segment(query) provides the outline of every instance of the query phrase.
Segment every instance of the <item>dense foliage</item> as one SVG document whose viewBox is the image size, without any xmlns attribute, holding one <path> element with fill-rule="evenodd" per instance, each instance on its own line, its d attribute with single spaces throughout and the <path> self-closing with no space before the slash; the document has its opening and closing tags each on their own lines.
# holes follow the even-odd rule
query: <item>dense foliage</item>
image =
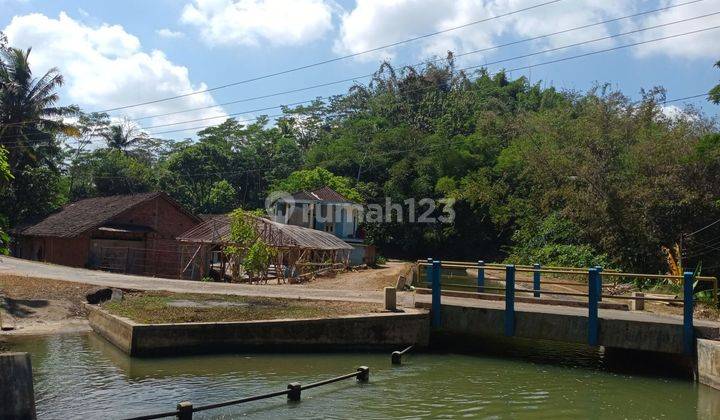
<svg viewBox="0 0 720 420">
<path fill-rule="evenodd" d="M 11 176 L 0 193 L 0 211 L 6 228 L 39 219 L 67 201 L 93 196 L 163 189 L 195 213 L 215 213 L 260 208 L 270 190 L 296 191 L 328 185 L 360 203 L 385 205 L 386 197 L 401 205 L 406 199 L 455 199 L 453 223 L 416 223 L 398 222 L 365 224 L 367 240 L 377 244 L 384 255 L 403 258 L 506 259 L 520 263 L 579 265 L 601 264 L 642 271 L 667 271 L 667 256 L 662 253 L 678 244 L 686 248 L 686 267 L 720 256 L 714 238 L 720 235 L 720 224 L 683 240 L 683 236 L 720 219 L 720 139 L 716 122 L 691 107 L 673 116 L 663 110 L 664 91 L 660 87 L 643 92 L 640 102 L 602 84 L 586 92 L 566 91 L 482 70 L 471 75 L 455 71 L 451 55 L 443 65 L 429 64 L 425 68 L 397 70 L 384 63 L 368 86 L 355 86 L 345 94 L 300 107 L 283 109 L 285 115 L 272 122 L 265 116 L 248 125 L 231 119 L 197 133 L 197 139 L 155 139 L 134 129 L 132 123 L 112 124 L 106 114 L 82 114 L 74 107 L 57 107 L 55 90 L 63 81 L 56 69 L 37 79 L 31 76 L 25 51 L 6 49 L 0 73 L 0 143 L 8 149 Z M 71 115 L 79 121 L 71 126 L 59 121 Z M 440 216 L 440 206 L 430 214 Z M 718 270 L 710 262 L 705 269 Z"/>
</svg>

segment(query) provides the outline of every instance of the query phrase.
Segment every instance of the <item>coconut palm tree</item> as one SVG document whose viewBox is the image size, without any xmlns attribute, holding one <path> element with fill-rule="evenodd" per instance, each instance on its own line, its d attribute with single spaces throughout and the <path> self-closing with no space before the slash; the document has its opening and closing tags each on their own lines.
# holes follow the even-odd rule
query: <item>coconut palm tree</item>
<svg viewBox="0 0 720 420">
<path fill-rule="evenodd" d="M 126 120 L 122 123 L 109 126 L 107 130 L 106 130 L 99 134 L 104 138 L 108 148 L 122 151 L 127 154 L 132 147 L 140 144 L 149 138 L 147 134 L 138 130 L 131 122 Z"/>
<path fill-rule="evenodd" d="M 56 68 L 52 68 L 39 78 L 34 77 L 28 61 L 31 49 L 24 50 L 13 48 L 0 49 L 0 145 L 6 146 L 9 151 L 9 161 L 13 172 L 17 169 L 29 164 L 42 162 L 58 155 L 59 149 L 54 136 L 61 133 L 72 136 L 77 135 L 77 129 L 62 119 L 73 116 L 79 111 L 76 106 L 55 106 L 59 98 L 56 90 L 63 85 L 63 77 Z"/>
</svg>

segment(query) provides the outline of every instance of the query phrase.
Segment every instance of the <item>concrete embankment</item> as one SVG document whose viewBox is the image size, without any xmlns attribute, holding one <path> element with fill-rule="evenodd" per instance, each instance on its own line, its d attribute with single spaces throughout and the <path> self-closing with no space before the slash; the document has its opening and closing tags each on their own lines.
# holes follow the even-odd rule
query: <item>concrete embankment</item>
<svg viewBox="0 0 720 420">
<path fill-rule="evenodd" d="M 714 388 L 720 391 L 720 341 L 700 339 L 697 342 L 697 359 L 698 381 L 703 384 Z M 717 412 L 715 413 L 720 413 L 720 405 Z"/>
<path fill-rule="evenodd" d="M 679 354 L 683 352 L 683 332 L 681 320 L 662 318 L 640 313 L 608 310 L 600 312 L 599 325 L 599 345 L 607 347 Z M 588 343 L 588 328 L 587 309 L 555 306 L 518 304 L 516 308 L 514 336 L 519 338 L 538 339 L 576 343 Z M 473 302 L 460 304 L 443 303 L 440 329 L 447 333 L 489 335 L 504 335 L 504 302 L 474 300 Z M 720 339 L 720 331 L 715 323 L 705 323 L 698 320 L 695 325 L 695 333 L 698 338 Z M 430 308 L 430 302 L 418 302 L 417 307 Z"/>
<path fill-rule="evenodd" d="M 131 356 L 173 355 L 178 354 L 261 350 L 291 352 L 314 351 L 349 351 L 371 349 L 394 349 L 406 345 L 427 346 L 429 339 L 429 316 L 426 310 L 410 309 L 403 313 L 378 313 L 323 319 L 294 319 L 259 321 L 183 323 L 177 324 L 140 324 L 112 314 L 96 306 L 88 305 L 89 321 L 94 331 Z"/>
</svg>

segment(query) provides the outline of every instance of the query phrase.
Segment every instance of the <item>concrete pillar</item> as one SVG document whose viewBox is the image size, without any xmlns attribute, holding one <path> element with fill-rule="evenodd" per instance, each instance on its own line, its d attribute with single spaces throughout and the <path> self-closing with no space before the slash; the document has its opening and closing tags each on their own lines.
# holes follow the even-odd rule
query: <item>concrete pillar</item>
<svg viewBox="0 0 720 420">
<path fill-rule="evenodd" d="M 30 356 L 28 353 L 12 352 L 12 353 L 0 353 L 0 418 L 10 418 L 35 419 L 36 415 L 33 384 L 33 380 Z"/>
<path fill-rule="evenodd" d="M 178 412 L 177 417 L 178 420 L 191 420 L 193 417 L 193 407 L 192 402 L 184 401 L 177 404 L 176 408 Z"/>
<path fill-rule="evenodd" d="M 384 294 L 385 310 L 390 311 L 397 311 L 397 297 L 396 293 L 397 289 L 393 287 L 384 287 Z"/>
<path fill-rule="evenodd" d="M 716 389 L 720 391 L 720 341 L 701 339 L 697 339 L 697 367 L 698 379 L 700 383 Z"/>
<path fill-rule="evenodd" d="M 635 311 L 642 311 L 644 310 L 644 306 L 645 300 L 643 299 L 633 299 L 631 300 L 630 301 L 630 310 Z M 633 292 L 631 297 L 640 298 L 644 298 L 644 293 L 640 292 Z"/>
<path fill-rule="evenodd" d="M 356 378 L 358 382 L 362 382 L 367 383 L 369 380 L 370 368 L 366 366 L 361 366 L 357 368 L 357 370 L 358 374 L 357 374 Z"/>
<path fill-rule="evenodd" d="M 294 382 L 287 385 L 287 388 L 289 391 L 287 395 L 287 399 L 290 401 L 300 401 L 301 397 L 301 384 L 298 382 Z"/>
</svg>

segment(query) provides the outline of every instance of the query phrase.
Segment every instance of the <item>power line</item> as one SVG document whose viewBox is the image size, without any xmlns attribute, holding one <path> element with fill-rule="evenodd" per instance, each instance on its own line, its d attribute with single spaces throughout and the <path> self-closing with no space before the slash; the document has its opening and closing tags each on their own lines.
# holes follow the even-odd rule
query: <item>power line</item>
<svg viewBox="0 0 720 420">
<path fill-rule="evenodd" d="M 250 82 L 264 79 L 322 65 L 358 56 L 415 41 L 431 37 L 463 28 L 498 19 L 545 6 L 563 1 L 564 0 L 552 0 L 490 17 L 434 32 L 414 37 L 343 56 L 273 73 L 222 85 L 206 89 L 173 96 L 129 105 L 106 109 L 98 112 L 107 112 L 114 111 L 152 104 L 218 90 Z"/>
<path fill-rule="evenodd" d="M 687 2 L 676 4 L 615 18 L 589 24 L 566 29 L 559 31 L 505 43 L 468 51 L 454 55 L 455 58 L 461 57 L 482 52 L 499 49 L 562 34 L 597 26 L 654 13 L 704 1 L 705 0 L 695 0 Z M 137 118 L 132 118 L 136 121 L 184 113 L 237 104 L 246 100 L 235 100 L 229 102 L 193 108 L 161 114 L 150 115 Z M 403 66 L 400 69 L 410 68 L 446 60 L 444 59 L 436 59 Z M 279 105 L 273 108 L 278 108 L 282 106 L 293 106 L 311 102 L 316 99 L 312 99 L 283 105 Z M 362 76 L 363 78 L 369 76 Z"/>
<path fill-rule="evenodd" d="M 494 65 L 566 49 L 627 35 L 694 20 L 720 14 L 720 11 L 708 14 L 667 23 L 602 37 L 543 50 L 486 63 L 463 68 L 460 70 L 466 70 Z M 230 116 L 241 115 L 249 112 L 248 110 L 239 112 L 176 122 L 144 127 L 139 128 L 142 130 L 147 130 L 184 124 L 194 122 L 225 118 Z M 282 95 L 288 93 L 293 93 L 302 90 L 307 90 L 356 80 L 366 78 L 373 77 L 373 74 L 330 82 L 312 86 L 262 96 L 257 98 L 264 98 Z M 663 40 L 679 36 L 700 32 L 700 31 L 660 38 L 656 40 Z M 586 54 L 591 55 L 601 52 L 610 51 L 613 49 L 608 49 Z M 629 46 L 639 45 L 648 42 L 638 42 Z M 628 46 L 620 46 L 616 49 L 627 48 Z M 525 67 L 509 70 L 510 71 L 527 68 Z M 545 65 L 547 63 L 541 63 L 533 66 Z M 279 107 L 277 106 L 264 109 L 273 109 Z M 256 99 L 251 97 L 249 100 Z"/>
<path fill-rule="evenodd" d="M 720 28 L 720 25 L 673 35 L 632 43 L 572 56 L 565 57 L 558 59 L 510 69 L 505 71 L 514 71 L 526 69 L 539 66 L 547 65 L 570 60 L 618 50 L 631 47 L 699 33 Z M 168 130 L 149 134 L 153 135 L 166 134 L 176 132 L 200 129 L 215 126 L 215 124 L 200 126 L 174 130 Z M 221 118 L 220 116 L 186 121 L 170 124 L 140 128 L 144 130 L 171 125 L 185 124 L 192 122 Z M 460 70 L 467 70 L 508 61 L 513 58 L 511 58 L 485 64 L 466 67 Z M 524 58 L 528 56 L 541 54 L 545 52 L 555 51 L 562 48 L 566 48 L 569 46 L 564 46 L 524 55 L 520 57 Z M 669 101 L 663 101 L 665 103 L 689 99 L 706 95 L 708 94 L 699 94 L 685 98 L 681 98 Z M 432 86 L 420 89 L 416 89 L 416 91 L 430 89 L 436 87 Z M 273 117 L 283 116 L 286 114 L 279 114 L 270 116 Z M 222 118 L 226 118 L 234 114 L 223 115 Z M 238 115 L 247 113 L 249 111 L 245 111 L 240 113 L 235 113 Z M 594 42 L 598 40 L 592 40 L 583 42 L 586 43 Z M 570 44 L 576 46 L 583 43 Z M 616 34 L 615 36 L 621 36 L 625 34 Z M 253 121 L 251 120 L 236 120 L 239 121 Z M 718 14 L 720 12 L 716 12 L 712 14 Z"/>
<path fill-rule="evenodd" d="M 688 234 L 684 234 L 683 237 L 688 238 L 709 228 L 719 223 L 720 223 L 720 219 L 717 220 L 695 231 Z"/>
<path fill-rule="evenodd" d="M 502 48 L 557 35 L 563 34 L 582 29 L 667 10 L 700 2 L 705 0 L 695 0 L 610 19 L 546 34 L 514 41 L 506 43 L 469 51 L 455 55 L 456 58 L 478 53 Z M 161 114 L 150 115 L 133 119 L 136 121 L 219 107 L 273 97 L 345 83 L 373 77 L 373 73 L 350 78 L 269 94 L 241 99 L 214 105 L 193 108 Z M 617 34 L 544 50 L 483 64 L 485 66 L 497 64 L 513 60 L 588 44 L 640 32 L 712 16 L 720 13 L 716 12 L 688 18 Z M 257 109 L 237 112 L 227 115 L 192 120 L 147 127 L 142 129 L 160 128 L 165 126 L 178 125 L 186 123 L 256 112 L 289 106 L 294 106 L 312 102 L 321 99 L 329 99 L 330 95 L 325 97 L 320 96 L 312 99 Z M 434 59 L 400 67 L 400 69 L 412 68 L 445 60 L 446 59 Z M 9 123 L 4 126 L 25 124 L 30 122 Z M 461 70 L 476 68 L 481 66 L 472 66 Z M 341 93 L 333 96 L 343 96 Z"/>
</svg>

